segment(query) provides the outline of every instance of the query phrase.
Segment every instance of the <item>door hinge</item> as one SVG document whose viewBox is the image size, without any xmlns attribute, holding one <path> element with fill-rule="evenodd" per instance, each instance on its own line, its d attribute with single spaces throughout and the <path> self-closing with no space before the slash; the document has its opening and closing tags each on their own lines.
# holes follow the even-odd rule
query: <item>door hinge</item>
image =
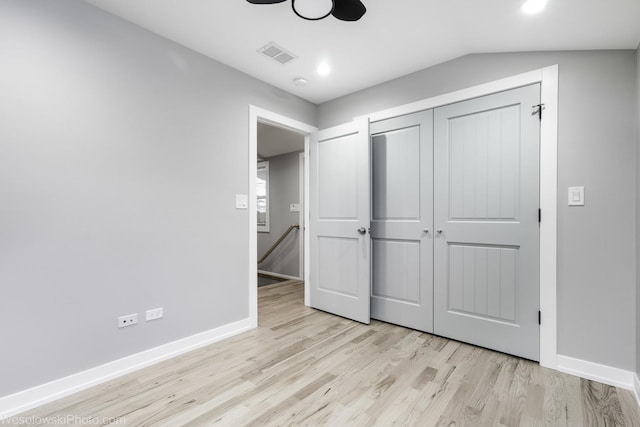
<svg viewBox="0 0 640 427">
<path fill-rule="evenodd" d="M 538 324 L 541 325 L 541 311 L 538 311 Z"/>
<path fill-rule="evenodd" d="M 532 106 L 533 110 L 534 109 L 532 113 L 530 114 L 533 116 L 538 115 L 540 121 L 541 119 L 542 121 L 542 112 L 546 107 L 544 106 L 546 105 L 542 103 Z"/>
<path fill-rule="evenodd" d="M 541 209 L 538 209 L 538 220 L 540 224 L 541 222 Z"/>
</svg>

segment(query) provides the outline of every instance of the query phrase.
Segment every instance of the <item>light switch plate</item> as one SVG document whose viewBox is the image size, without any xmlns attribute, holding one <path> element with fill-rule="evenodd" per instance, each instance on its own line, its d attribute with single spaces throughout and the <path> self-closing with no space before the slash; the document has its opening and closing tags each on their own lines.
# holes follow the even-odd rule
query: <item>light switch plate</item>
<svg viewBox="0 0 640 427">
<path fill-rule="evenodd" d="M 294 203 L 295 204 L 290 204 L 290 212 L 300 212 L 300 204 Z"/>
<path fill-rule="evenodd" d="M 241 194 L 237 194 L 236 197 L 236 209 L 248 209 L 248 195 Z"/>
<path fill-rule="evenodd" d="M 584 206 L 585 202 L 584 201 L 584 187 L 569 187 L 568 192 L 568 206 Z"/>
</svg>

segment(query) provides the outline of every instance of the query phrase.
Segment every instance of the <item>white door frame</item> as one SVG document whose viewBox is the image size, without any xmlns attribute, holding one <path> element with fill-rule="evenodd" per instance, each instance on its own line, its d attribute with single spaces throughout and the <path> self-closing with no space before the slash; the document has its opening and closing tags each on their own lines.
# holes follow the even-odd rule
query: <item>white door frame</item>
<svg viewBox="0 0 640 427">
<path fill-rule="evenodd" d="M 306 206 L 305 195 L 307 194 L 306 187 L 305 171 L 306 147 L 306 142 L 305 144 L 305 152 L 299 153 L 299 198 L 298 198 L 300 206 L 299 217 L 299 271 L 298 275 L 305 283 L 305 287 L 308 282 L 305 278 L 305 274 L 306 270 L 305 265 L 305 255 L 306 251 L 304 247 L 306 239 L 305 240 L 306 221 L 305 216 Z M 308 297 L 306 291 L 305 293 L 305 304 Z"/>
<path fill-rule="evenodd" d="M 307 124 L 265 109 L 260 108 L 249 104 L 249 156 L 248 160 L 249 172 L 248 178 L 249 186 L 248 190 L 249 208 L 249 276 L 248 284 L 249 288 L 249 313 L 250 327 L 254 328 L 258 326 L 257 292 L 257 212 L 255 204 L 256 196 L 255 178 L 257 173 L 257 127 L 259 122 L 268 124 L 303 134 L 305 138 L 304 149 L 305 154 L 304 181 L 304 199 L 303 206 L 304 224 L 308 224 L 309 215 L 308 206 L 309 189 L 308 162 L 308 155 L 310 135 L 318 130 L 316 127 Z M 309 246 L 308 227 L 304 227 L 304 282 L 305 304 L 309 305 L 309 294 L 308 290 L 309 278 Z"/>
<path fill-rule="evenodd" d="M 540 207 L 542 211 L 542 221 L 540 225 L 540 307 L 542 314 L 542 320 L 540 328 L 540 365 L 552 369 L 557 369 L 557 251 L 557 142 L 558 110 L 558 64 L 543 68 L 423 100 L 365 115 L 372 122 L 387 119 L 438 107 L 532 84 L 541 83 L 541 101 L 545 108 L 541 124 L 540 141 Z"/>
</svg>

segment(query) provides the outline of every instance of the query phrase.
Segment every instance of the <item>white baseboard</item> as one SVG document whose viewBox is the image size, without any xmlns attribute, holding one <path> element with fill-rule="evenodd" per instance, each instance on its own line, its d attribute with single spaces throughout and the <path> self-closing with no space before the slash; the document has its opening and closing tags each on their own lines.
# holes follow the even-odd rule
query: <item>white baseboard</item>
<svg viewBox="0 0 640 427">
<path fill-rule="evenodd" d="M 640 405 L 640 380 L 637 373 L 635 374 L 634 375 L 634 379 L 633 390 L 634 396 L 639 407 Z"/>
<path fill-rule="evenodd" d="M 629 390 L 634 390 L 634 376 L 637 383 L 637 378 L 634 372 L 595 363 L 562 355 L 557 355 L 557 370 L 583 378 L 599 382 L 605 384 Z"/>
<path fill-rule="evenodd" d="M 264 274 L 272 276 L 278 278 L 288 280 L 304 280 L 300 277 L 299 277 L 288 275 L 277 273 L 275 273 L 263 270 L 258 270 L 258 274 Z"/>
<path fill-rule="evenodd" d="M 0 420 L 13 416 L 45 404 L 70 395 L 107 381 L 179 355 L 224 339 L 251 329 L 250 321 L 248 318 L 166 344 L 69 376 L 4 397 L 0 397 Z"/>
</svg>

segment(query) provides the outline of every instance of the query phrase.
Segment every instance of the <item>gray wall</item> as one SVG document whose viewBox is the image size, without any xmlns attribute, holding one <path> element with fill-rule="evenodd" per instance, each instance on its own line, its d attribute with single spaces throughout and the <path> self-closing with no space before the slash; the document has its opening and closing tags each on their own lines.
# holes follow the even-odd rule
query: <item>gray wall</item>
<svg viewBox="0 0 640 427">
<path fill-rule="evenodd" d="M 559 64 L 560 74 L 558 173 L 558 350 L 560 354 L 634 371 L 636 344 L 635 294 L 636 278 L 635 229 L 635 199 L 629 196 L 636 193 L 636 80 L 636 51 L 603 51 L 482 54 L 465 56 L 336 100 L 319 105 L 318 124 L 322 128 L 349 121 L 355 116 L 411 102 L 550 65 Z M 585 185 L 586 207 L 569 209 L 567 205 L 567 187 Z"/>
<path fill-rule="evenodd" d="M 290 203 L 301 203 L 299 195 L 299 153 L 290 153 L 268 158 L 270 171 L 270 186 L 269 190 L 270 204 L 270 233 L 258 233 L 258 257 L 259 259 L 290 225 L 299 223 L 299 212 L 290 212 Z M 294 230 L 288 236 L 259 268 L 266 271 L 300 277 L 299 258 L 299 239 L 300 231 Z"/>
<path fill-rule="evenodd" d="M 317 107 L 76 0 L 0 0 L 0 255 L 2 347 L 0 354 L 0 397 L 36 385 L 187 336 L 248 317 L 248 211 L 235 210 L 235 193 L 248 194 L 248 104 L 253 104 L 313 124 Z M 165 319 L 118 330 L 116 317 L 160 306 L 165 308 Z"/>
</svg>

